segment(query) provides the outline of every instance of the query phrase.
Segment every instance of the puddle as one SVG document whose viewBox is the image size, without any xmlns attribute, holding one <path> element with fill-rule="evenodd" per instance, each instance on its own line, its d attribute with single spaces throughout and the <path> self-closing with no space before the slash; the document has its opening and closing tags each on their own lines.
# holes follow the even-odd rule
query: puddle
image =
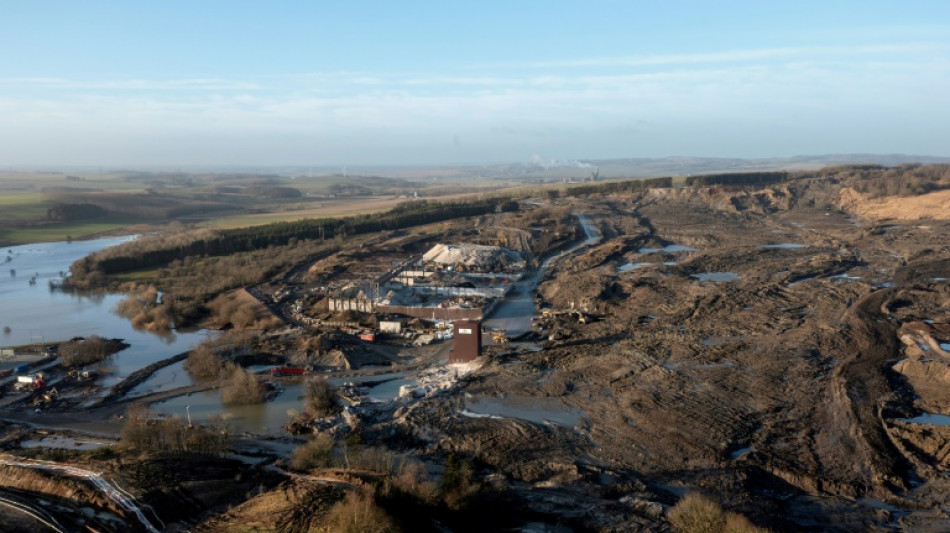
<svg viewBox="0 0 950 533">
<path fill-rule="evenodd" d="M 483 418 L 516 418 L 539 424 L 552 424 L 565 427 L 572 427 L 580 424 L 584 415 L 583 411 L 575 407 L 568 406 L 557 400 L 542 398 L 480 398 L 473 401 L 467 400 L 462 414 L 465 416 Z"/>
<path fill-rule="evenodd" d="M 371 387 L 367 393 L 367 397 L 372 401 L 377 402 L 387 402 L 392 401 L 400 396 L 400 391 L 403 386 L 407 386 L 413 388 L 418 385 L 418 381 L 402 378 L 397 378 L 385 382 L 375 386 Z"/>
<path fill-rule="evenodd" d="M 906 512 L 879 499 L 867 497 L 856 501 L 866 507 L 873 509 L 886 510 L 886 511 L 900 515 L 906 514 Z"/>
<path fill-rule="evenodd" d="M 645 247 L 638 250 L 639 253 L 647 254 L 661 252 L 673 253 L 680 252 L 685 252 L 696 251 L 696 249 L 691 247 L 673 244 L 672 245 L 668 245 L 662 248 L 647 248 Z"/>
<path fill-rule="evenodd" d="M 829 276 L 829 279 L 837 279 L 845 281 L 856 281 L 862 278 L 859 276 L 851 276 L 846 273 L 842 273 L 837 275 Z"/>
<path fill-rule="evenodd" d="M 678 263 L 674 261 L 671 261 L 667 262 L 663 262 L 662 264 L 665 266 L 676 266 L 677 264 Z"/>
<path fill-rule="evenodd" d="M 950 343 L 938 343 L 939 346 L 942 350 L 946 351 L 950 351 Z"/>
<path fill-rule="evenodd" d="M 96 450 L 112 446 L 114 443 L 106 441 L 100 441 L 67 437 L 56 435 L 52 435 L 37 439 L 24 440 L 19 443 L 22 448 L 39 448 L 66 449 L 84 451 Z"/>
<path fill-rule="evenodd" d="M 950 416 L 941 414 L 923 413 L 922 415 L 912 418 L 906 418 L 898 419 L 904 422 L 916 424 L 922 424 L 946 426 L 950 426 Z"/>
<path fill-rule="evenodd" d="M 645 262 L 639 262 L 637 263 L 627 263 L 623 265 L 617 267 L 618 272 L 625 272 L 637 269 L 643 267 L 651 265 L 653 263 Z"/>
<path fill-rule="evenodd" d="M 391 372 L 371 375 L 351 377 L 335 378 L 328 380 L 330 384 L 339 387 L 349 384 L 358 385 L 370 384 L 366 393 L 366 397 L 371 401 L 376 402 L 389 402 L 399 397 L 400 390 L 404 385 L 413 388 L 419 384 L 416 380 L 407 378 L 408 372 Z"/>
<path fill-rule="evenodd" d="M 736 450 L 730 453 L 731 460 L 736 460 L 751 452 L 753 448 L 749 447 L 745 447 Z"/>
<path fill-rule="evenodd" d="M 478 418 L 499 419 L 503 419 L 504 417 L 496 415 L 476 413 L 468 410 L 469 409 L 464 409 L 459 413 L 463 416 L 471 418 Z"/>
<path fill-rule="evenodd" d="M 738 275 L 732 272 L 709 272 L 705 273 L 693 274 L 690 276 L 696 278 L 702 282 L 728 282 L 737 281 L 740 279 Z"/>
<path fill-rule="evenodd" d="M 328 380 L 331 385 L 340 386 L 351 383 L 357 385 L 393 380 L 399 378 L 405 378 L 409 373 L 404 371 L 402 372 L 396 372 L 382 373 L 374 375 L 367 375 L 351 377 L 342 377 L 330 379 Z"/>
<path fill-rule="evenodd" d="M 770 249 L 799 249 L 808 246 L 804 244 L 790 243 L 778 243 L 776 244 L 769 244 L 761 246 L 761 248 Z"/>
</svg>

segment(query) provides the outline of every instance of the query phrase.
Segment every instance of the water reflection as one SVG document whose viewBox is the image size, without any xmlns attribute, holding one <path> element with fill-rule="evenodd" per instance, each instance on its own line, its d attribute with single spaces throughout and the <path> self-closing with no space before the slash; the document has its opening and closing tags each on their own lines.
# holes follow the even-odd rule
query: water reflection
<svg viewBox="0 0 950 533">
<path fill-rule="evenodd" d="M 0 327 L 6 333 L 0 338 L 5 346 L 27 345 L 35 343 L 67 340 L 71 338 L 98 335 L 105 338 L 121 338 L 131 346 L 99 364 L 98 368 L 103 376 L 101 384 L 110 386 L 142 367 L 185 351 L 205 338 L 206 331 L 178 332 L 166 335 L 161 335 L 135 330 L 128 321 L 116 315 L 112 310 L 124 295 L 103 293 L 81 295 L 50 289 L 50 282 L 57 282 L 73 262 L 93 252 L 134 239 L 128 236 L 86 241 L 40 243 L 11 247 L 7 251 L 7 265 L 21 273 L 27 273 L 46 282 L 30 285 L 24 277 L 0 276 Z"/>
</svg>

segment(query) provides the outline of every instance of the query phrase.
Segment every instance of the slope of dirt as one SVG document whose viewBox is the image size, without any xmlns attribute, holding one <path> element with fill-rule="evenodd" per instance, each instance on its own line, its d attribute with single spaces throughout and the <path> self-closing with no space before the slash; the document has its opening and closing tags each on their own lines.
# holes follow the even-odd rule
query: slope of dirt
<svg viewBox="0 0 950 533">
<path fill-rule="evenodd" d="M 898 220 L 917 220 L 930 219 L 945 220 L 950 219 L 950 190 L 941 190 L 918 196 L 870 199 L 853 189 L 845 188 L 840 191 L 839 204 L 842 209 L 868 219 L 879 220 L 887 219 Z"/>
<path fill-rule="evenodd" d="M 516 350 L 497 356 L 463 387 L 461 397 L 415 406 L 393 422 L 401 431 L 443 449 L 469 455 L 492 470 L 535 488 L 534 498 L 544 500 L 542 489 L 572 490 L 596 508 L 612 497 L 664 505 L 684 490 L 714 492 L 727 505 L 778 531 L 885 531 L 911 524 L 924 530 L 937 526 L 944 514 L 922 511 L 950 495 L 933 482 L 920 491 L 921 478 L 939 480 L 950 454 L 944 430 L 900 421 L 915 414 L 915 389 L 890 367 L 902 358 L 901 323 L 917 320 L 947 321 L 947 256 L 944 238 L 950 226 L 936 221 L 929 227 L 867 227 L 830 204 L 833 190 L 824 184 L 804 184 L 795 190 L 735 191 L 714 188 L 653 191 L 642 196 L 574 203 L 605 237 L 601 243 L 556 263 L 538 291 L 547 307 L 588 312 L 596 321 L 582 325 L 568 312 L 541 319 L 534 337 L 542 342 L 540 351 Z M 545 423 L 513 416 L 476 417 L 464 413 L 484 398 L 499 404 L 533 405 L 540 412 L 559 404 L 565 413 L 584 413 L 576 424 Z M 581 520 L 590 527 L 620 530 L 634 515 L 644 528 L 661 527 L 644 507 Z M 926 407 L 940 409 L 947 404 L 931 400 Z M 918 373 L 923 383 L 935 377 Z"/>
</svg>

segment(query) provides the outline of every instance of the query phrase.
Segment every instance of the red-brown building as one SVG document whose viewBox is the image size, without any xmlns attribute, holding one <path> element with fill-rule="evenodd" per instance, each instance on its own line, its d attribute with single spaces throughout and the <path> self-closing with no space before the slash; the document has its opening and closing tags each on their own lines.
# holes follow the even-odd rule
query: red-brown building
<svg viewBox="0 0 950 533">
<path fill-rule="evenodd" d="M 473 361 L 480 355 L 482 342 L 481 329 L 481 322 L 477 320 L 459 320 L 454 323 L 454 342 L 452 351 L 449 358 L 449 363 L 461 363 Z"/>
</svg>

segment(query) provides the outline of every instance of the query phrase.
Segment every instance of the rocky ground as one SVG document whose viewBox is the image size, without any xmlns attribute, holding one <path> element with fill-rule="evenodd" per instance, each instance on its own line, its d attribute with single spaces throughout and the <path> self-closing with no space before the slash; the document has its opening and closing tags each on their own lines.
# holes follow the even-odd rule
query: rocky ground
<svg viewBox="0 0 950 533">
<path fill-rule="evenodd" d="M 552 253 L 583 232 L 563 225 L 569 213 L 584 214 L 601 236 L 597 243 L 555 260 L 538 288 L 540 313 L 532 331 L 506 345 L 489 347 L 480 363 L 448 377 L 435 376 L 419 397 L 352 409 L 319 427 L 423 461 L 435 480 L 449 455 L 467 460 L 482 491 L 494 494 L 493 513 L 509 516 L 505 529 L 529 526 L 531 531 L 670 531 L 667 512 L 687 492 L 702 492 L 771 531 L 945 531 L 950 515 L 950 351 L 950 211 L 929 195 L 869 199 L 836 183 L 815 178 L 757 189 L 677 188 L 603 197 L 546 199 L 543 214 L 473 220 L 479 232 L 450 227 L 453 236 L 490 244 L 531 245 L 537 260 Z M 147 502 L 170 509 L 187 500 L 192 507 L 186 522 L 201 531 L 307 531 L 341 496 L 337 486 L 309 477 L 273 477 L 260 470 L 236 480 L 246 497 L 228 500 L 227 512 L 198 513 L 200 494 L 218 494 L 177 469 L 168 493 L 139 491 Z M 341 258 L 323 259 L 261 289 L 269 308 L 282 317 L 313 283 L 332 283 L 336 276 L 359 267 L 374 251 L 371 246 Z M 310 364 L 331 364 L 334 358 L 399 361 L 397 345 L 367 350 L 328 336 L 268 339 L 267 353 L 298 353 Z M 408 235 L 379 240 L 396 258 L 430 245 L 430 237 Z M 433 530 L 473 531 L 485 524 L 448 518 Z M 440 346 L 419 351 L 426 365 L 446 354 Z M 206 478 L 224 482 L 227 468 L 221 461 Z M 558 225 L 557 232 L 542 231 L 547 223 Z"/>
<path fill-rule="evenodd" d="M 595 320 L 581 325 L 575 313 L 554 313 L 540 320 L 535 336 L 542 350 L 515 350 L 496 355 L 450 399 L 436 398 L 413 407 L 393 424 L 444 449 L 473 456 L 489 471 L 502 473 L 534 505 L 542 502 L 552 513 L 571 517 L 577 527 L 619 531 L 664 528 L 661 509 L 688 491 L 702 491 L 776 531 L 938 531 L 945 527 L 950 427 L 906 421 L 922 412 L 950 414 L 947 391 L 950 303 L 950 254 L 945 241 L 950 225 L 944 220 L 881 221 L 860 218 L 840 208 L 833 190 L 817 190 L 776 188 L 753 194 L 701 189 L 651 191 L 641 197 L 616 197 L 596 202 L 574 201 L 573 209 L 595 222 L 605 239 L 582 253 L 559 262 L 540 288 L 543 304 L 556 310 L 579 309 Z M 510 407 L 512 416 L 477 418 L 462 416 L 466 405 L 486 397 Z M 584 413 L 578 424 L 538 423 L 516 407 Z"/>
</svg>

